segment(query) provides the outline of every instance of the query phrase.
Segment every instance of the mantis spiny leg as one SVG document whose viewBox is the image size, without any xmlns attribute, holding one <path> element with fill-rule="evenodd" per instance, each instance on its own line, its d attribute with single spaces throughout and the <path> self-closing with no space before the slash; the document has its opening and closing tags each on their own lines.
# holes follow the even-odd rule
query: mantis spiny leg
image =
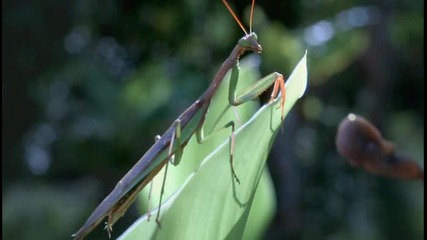
<svg viewBox="0 0 427 240">
<path fill-rule="evenodd" d="M 150 183 L 149 191 L 148 196 L 147 214 L 147 221 L 149 221 L 151 216 L 151 197 L 153 185 L 153 179 Z M 155 143 L 161 138 L 160 135 L 156 135 L 155 138 Z"/>
<path fill-rule="evenodd" d="M 159 219 L 161 206 L 162 199 L 164 191 L 166 178 L 169 162 L 170 160 L 173 165 L 178 165 L 180 161 L 182 156 L 183 150 L 180 146 L 181 146 L 181 140 L 180 142 L 181 132 L 181 121 L 178 119 L 174 121 L 175 129 L 175 130 L 172 134 L 171 140 L 168 151 L 168 162 L 166 163 L 164 176 L 163 180 L 160 194 L 159 205 L 156 218 L 156 222 L 160 228 L 160 223 Z M 174 154 L 172 153 L 174 144 L 175 144 L 175 140 L 177 141 L 177 145 L 178 145 L 177 149 Z"/>
</svg>

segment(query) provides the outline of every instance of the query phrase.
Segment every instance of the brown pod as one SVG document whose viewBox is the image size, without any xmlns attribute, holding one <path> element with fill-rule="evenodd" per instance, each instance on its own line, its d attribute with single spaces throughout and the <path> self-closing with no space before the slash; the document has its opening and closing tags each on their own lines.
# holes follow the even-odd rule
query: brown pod
<svg viewBox="0 0 427 240">
<path fill-rule="evenodd" d="M 423 171 L 417 163 L 408 156 L 396 152 L 394 144 L 384 139 L 383 138 L 379 130 L 371 123 L 362 117 L 351 113 L 345 118 L 341 122 L 338 128 L 336 139 L 336 146 L 339 153 L 344 157 L 348 159 L 351 165 L 361 167 L 372 173 L 407 179 L 418 179 L 423 181 Z"/>
</svg>

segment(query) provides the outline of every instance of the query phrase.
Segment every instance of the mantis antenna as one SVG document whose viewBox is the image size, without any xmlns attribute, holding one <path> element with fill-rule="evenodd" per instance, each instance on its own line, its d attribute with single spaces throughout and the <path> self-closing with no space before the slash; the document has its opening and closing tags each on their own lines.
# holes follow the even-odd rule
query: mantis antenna
<svg viewBox="0 0 427 240">
<path fill-rule="evenodd" d="M 223 2 L 231 14 L 243 31 L 247 36 L 248 34 L 248 33 L 241 22 L 232 9 L 226 0 L 223 0 Z M 251 21 L 250 26 L 252 25 L 252 15 L 254 0 L 253 0 L 251 12 L 251 17 L 250 15 L 251 20 L 249 21 Z M 250 31 L 252 31 L 251 28 Z"/>
<path fill-rule="evenodd" d="M 250 32 L 252 33 L 253 18 L 254 8 L 255 0 L 252 0 L 251 10 L 250 15 Z"/>
</svg>

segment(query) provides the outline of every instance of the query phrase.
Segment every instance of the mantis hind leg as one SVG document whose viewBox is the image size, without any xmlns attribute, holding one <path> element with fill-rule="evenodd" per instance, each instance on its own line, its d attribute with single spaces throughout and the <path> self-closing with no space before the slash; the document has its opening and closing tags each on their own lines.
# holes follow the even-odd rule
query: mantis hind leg
<svg viewBox="0 0 427 240">
<path fill-rule="evenodd" d="M 165 167 L 165 171 L 162 184 L 160 196 L 159 201 L 159 205 L 156 217 L 156 222 L 159 227 L 161 226 L 159 221 L 162 199 L 164 191 L 169 161 L 174 165 L 178 165 L 181 159 L 183 151 L 183 148 L 179 147 L 181 146 L 181 122 L 178 118 L 174 123 L 175 127 L 175 131 L 173 132 L 169 146 L 168 153 L 167 162 Z M 174 145 L 178 146 L 174 154 L 173 151 Z"/>
<path fill-rule="evenodd" d="M 151 197 L 153 185 L 153 179 L 150 183 L 149 191 L 148 196 L 147 214 L 147 221 L 149 221 L 151 216 Z M 156 135 L 155 138 L 155 142 L 156 142 L 161 138 L 160 135 Z"/>
</svg>

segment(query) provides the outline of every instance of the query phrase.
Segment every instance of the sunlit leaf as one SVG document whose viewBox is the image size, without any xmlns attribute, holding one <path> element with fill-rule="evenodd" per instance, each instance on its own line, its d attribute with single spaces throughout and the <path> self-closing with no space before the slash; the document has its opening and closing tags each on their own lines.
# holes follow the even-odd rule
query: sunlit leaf
<svg viewBox="0 0 427 240">
<path fill-rule="evenodd" d="M 161 229 L 157 226 L 154 220 L 147 222 L 147 214 L 135 222 L 119 239 L 139 239 L 143 238 L 154 239 L 241 239 L 245 230 L 256 190 L 265 167 L 265 163 L 276 134 L 280 131 L 281 121 L 280 101 L 275 100 L 272 104 L 265 105 L 260 109 L 241 127 L 236 131 L 234 159 L 234 165 L 241 184 L 237 184 L 232 178 L 229 160 L 229 150 L 230 144 L 228 138 L 206 157 L 195 171 L 190 174 L 178 190 L 166 201 L 161 205 Z M 287 100 L 285 106 L 285 116 L 291 108 L 303 94 L 307 85 L 306 55 L 298 64 L 286 83 L 287 91 Z M 190 149 L 186 149 L 186 154 L 191 155 Z M 183 155 L 183 162 L 187 160 Z M 151 214 L 156 215 L 155 210 Z"/>
</svg>

